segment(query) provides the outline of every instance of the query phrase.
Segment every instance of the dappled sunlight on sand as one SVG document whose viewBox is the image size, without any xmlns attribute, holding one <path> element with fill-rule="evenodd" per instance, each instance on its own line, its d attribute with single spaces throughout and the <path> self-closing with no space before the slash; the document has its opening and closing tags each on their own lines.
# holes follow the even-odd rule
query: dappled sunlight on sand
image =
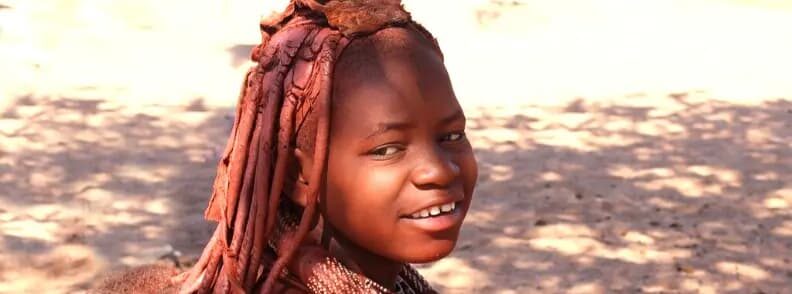
<svg viewBox="0 0 792 294">
<path fill-rule="evenodd" d="M 215 140 L 230 127 L 227 110 L 203 111 L 199 115 L 180 106 L 163 111 L 161 116 L 104 106 L 104 102 L 36 97 L 33 102 L 18 99 L 6 112 L 16 114 L 2 119 L 23 122 L 3 131 L 3 156 L 0 160 L 2 195 L 0 199 L 0 214 L 3 252 L 0 256 L 0 289 L 16 292 L 40 292 L 76 290 L 90 286 L 101 272 L 116 268 L 150 263 L 169 253 L 165 247 L 195 255 L 210 232 L 209 224 L 202 219 L 201 212 L 205 203 L 220 142 Z M 32 258 L 35 262 L 22 262 Z"/>
<path fill-rule="evenodd" d="M 58 289 L 69 289 L 74 285 L 90 279 L 99 271 L 107 266 L 107 262 L 95 254 L 93 249 L 88 246 L 73 244 L 58 245 L 44 253 L 34 254 L 30 253 L 14 254 L 0 253 L 0 257 L 3 261 L 3 266 L 14 266 L 15 270 L 11 271 L 7 270 L 3 271 L 0 281 L 0 289 L 8 293 L 54 292 Z M 8 248 L 0 248 L 7 252 Z"/>
<path fill-rule="evenodd" d="M 426 278 L 443 284 L 449 291 L 460 290 L 475 288 L 476 286 L 489 283 L 486 271 L 479 269 L 472 268 L 466 261 L 454 257 L 444 259 L 436 263 L 430 268 L 422 271 Z"/>
<path fill-rule="evenodd" d="M 580 98 L 563 106 L 525 106 L 509 108 L 481 108 L 472 112 L 470 136 L 476 146 L 480 165 L 480 180 L 474 204 L 454 257 L 461 258 L 474 268 L 486 268 L 490 283 L 470 288 L 480 292 L 514 290 L 518 293 L 573 292 L 591 293 L 632 292 L 697 292 L 701 293 L 784 292 L 792 280 L 792 238 L 789 183 L 792 133 L 789 127 L 792 104 L 786 99 L 772 99 L 747 103 L 734 103 L 704 98 L 706 93 L 699 91 L 647 98 L 653 103 L 628 99 L 605 102 Z M 549 141 L 541 134 L 567 134 Z"/>
<path fill-rule="evenodd" d="M 783 1 L 701 0 L 513 1 L 407 1 L 413 15 L 438 36 L 459 99 L 468 117 L 468 134 L 479 159 L 480 175 L 475 200 L 455 251 L 447 259 L 418 267 L 441 293 L 784 293 L 792 291 L 792 88 L 789 77 L 792 25 L 792 5 Z M 0 141 L 0 292 L 59 293 L 85 290 L 107 270 L 161 261 L 162 257 L 180 250 L 187 265 L 199 254 L 212 226 L 202 218 L 219 153 L 230 128 L 237 91 L 252 46 L 258 42 L 257 19 L 286 2 L 249 0 L 106 1 L 102 0 L 37 1 L 1 0 L 0 37 Z"/>
</svg>

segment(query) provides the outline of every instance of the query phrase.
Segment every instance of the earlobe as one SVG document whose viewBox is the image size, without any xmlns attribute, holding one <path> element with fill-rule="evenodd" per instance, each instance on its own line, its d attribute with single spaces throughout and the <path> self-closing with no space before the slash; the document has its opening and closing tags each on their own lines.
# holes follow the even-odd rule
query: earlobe
<svg viewBox="0 0 792 294">
<path fill-rule="evenodd" d="M 299 148 L 294 148 L 294 155 L 297 160 L 299 165 L 298 176 L 299 182 L 305 185 L 309 185 L 307 179 L 312 169 L 312 157 L 308 156 Z"/>
<path fill-rule="evenodd" d="M 300 148 L 294 148 L 294 157 L 297 162 L 297 178 L 294 184 L 294 189 L 291 195 L 292 201 L 304 208 L 307 203 L 306 195 L 309 183 L 307 180 L 312 167 L 312 158 L 308 156 Z"/>
</svg>

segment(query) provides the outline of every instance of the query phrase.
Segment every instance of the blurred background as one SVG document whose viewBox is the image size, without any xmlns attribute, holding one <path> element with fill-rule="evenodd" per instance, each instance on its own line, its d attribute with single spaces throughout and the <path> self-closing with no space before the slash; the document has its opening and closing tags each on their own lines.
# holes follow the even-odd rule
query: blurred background
<svg viewBox="0 0 792 294">
<path fill-rule="evenodd" d="M 439 262 L 418 267 L 441 293 L 792 293 L 792 35 L 792 2 L 779 0 L 601 0 L 403 1 L 406 6 L 439 39 L 456 92 L 469 118 L 469 133 L 481 167 L 475 202 L 455 253 Z M 70 293 L 86 291 L 105 272 L 175 258 L 186 264 L 196 257 L 211 232 L 211 225 L 202 219 L 219 153 L 230 127 L 236 97 L 252 46 L 259 42 L 258 19 L 286 5 L 287 0 L 0 0 L 0 293 Z"/>
</svg>

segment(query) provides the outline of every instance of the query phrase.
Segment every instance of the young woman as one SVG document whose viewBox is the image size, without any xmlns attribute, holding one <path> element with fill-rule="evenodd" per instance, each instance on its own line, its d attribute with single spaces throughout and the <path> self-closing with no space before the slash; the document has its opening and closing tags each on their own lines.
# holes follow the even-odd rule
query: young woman
<svg viewBox="0 0 792 294">
<path fill-rule="evenodd" d="M 457 101 L 435 39 L 406 12 L 399 1 L 383 0 L 335 1 L 293 0 L 284 12 L 261 23 L 262 43 L 253 50 L 252 57 L 258 64 L 248 72 L 238 104 L 235 123 L 219 166 L 206 217 L 220 223 L 196 265 L 157 288 L 186 293 L 435 293 L 409 263 L 433 262 L 449 254 L 454 248 L 463 219 L 469 208 L 477 176 L 477 165 L 470 145 L 465 136 L 465 117 Z"/>
</svg>

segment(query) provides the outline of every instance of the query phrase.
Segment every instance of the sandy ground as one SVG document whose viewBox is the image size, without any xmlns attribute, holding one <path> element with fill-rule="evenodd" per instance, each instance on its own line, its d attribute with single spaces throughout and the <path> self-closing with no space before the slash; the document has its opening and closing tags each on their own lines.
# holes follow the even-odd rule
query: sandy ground
<svg viewBox="0 0 792 294">
<path fill-rule="evenodd" d="M 456 89 L 469 118 L 469 133 L 479 160 L 481 174 L 474 203 L 456 251 L 448 258 L 419 268 L 442 293 L 792 293 L 792 102 L 791 53 L 792 7 L 780 1 L 644 1 L 640 6 L 631 1 L 601 1 L 506 1 L 499 5 L 484 1 L 404 1 L 441 41 Z M 187 261 L 197 256 L 212 227 L 202 219 L 220 146 L 229 128 L 234 99 L 249 47 L 255 42 L 260 1 L 114 1 L 89 0 L 5 1 L 0 4 L 0 293 L 65 293 L 85 291 L 103 271 L 155 262 L 175 250 Z M 440 5 L 452 4 L 442 18 L 436 15 Z"/>
</svg>

